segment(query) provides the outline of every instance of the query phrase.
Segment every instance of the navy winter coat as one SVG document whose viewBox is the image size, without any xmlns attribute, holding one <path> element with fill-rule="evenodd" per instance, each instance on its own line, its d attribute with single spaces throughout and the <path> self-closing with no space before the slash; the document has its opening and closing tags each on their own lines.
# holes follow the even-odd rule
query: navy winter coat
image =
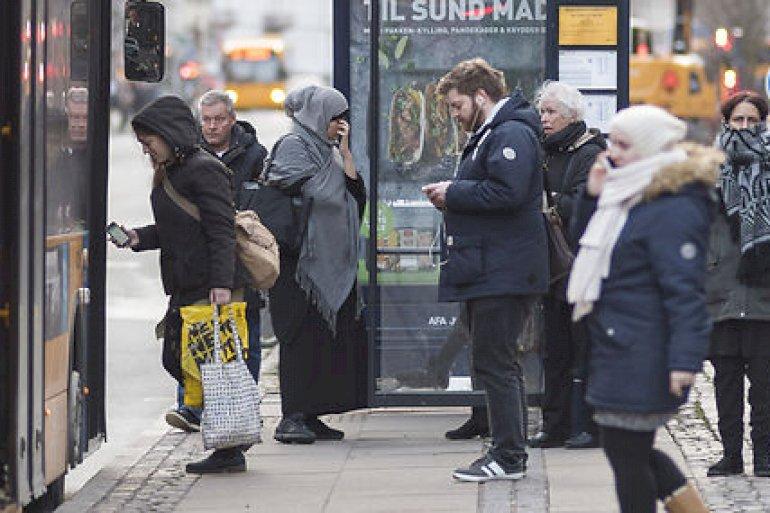
<svg viewBox="0 0 770 513">
<path fill-rule="evenodd" d="M 542 207 L 543 190 L 539 141 L 541 129 L 538 115 L 518 91 L 512 95 L 489 124 L 471 138 L 463 153 L 458 171 L 446 194 L 444 251 L 446 259 L 440 274 L 439 301 L 462 301 L 480 297 L 504 295 L 524 295 L 546 293 L 548 284 L 547 242 Z"/>
<path fill-rule="evenodd" d="M 686 162 L 660 170 L 645 193 L 645 200 L 632 208 L 613 251 L 609 276 L 602 283 L 601 296 L 588 319 L 591 342 L 587 401 L 599 410 L 644 413 L 674 412 L 687 399 L 670 394 L 670 372 L 674 370 L 698 372 L 707 353 L 711 326 L 705 300 L 706 257 L 710 222 L 713 208 L 710 192 L 716 177 L 713 150 L 687 145 L 690 158 Z M 583 232 L 595 208 L 595 201 L 581 193 L 576 204 L 572 227 L 577 235 Z"/>
</svg>

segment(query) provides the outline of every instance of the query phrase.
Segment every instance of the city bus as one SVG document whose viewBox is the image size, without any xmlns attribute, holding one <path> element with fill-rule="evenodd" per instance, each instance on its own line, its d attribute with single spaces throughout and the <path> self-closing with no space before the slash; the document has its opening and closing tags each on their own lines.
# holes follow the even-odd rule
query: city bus
<svg viewBox="0 0 770 513">
<path fill-rule="evenodd" d="M 232 38 L 225 41 L 222 46 L 222 64 L 226 90 L 233 100 L 237 109 L 281 109 L 286 96 L 286 82 L 287 76 L 284 60 L 284 40 L 277 36 L 266 36 L 259 38 Z"/>
<path fill-rule="evenodd" d="M 76 466 L 105 439 L 105 228 L 108 158 L 108 130 L 111 29 L 111 3 L 100 0 L 15 0 L 0 3 L 0 68 L 0 251 L 0 513 L 53 510 L 64 499 L 64 478 L 68 468 Z"/>
</svg>

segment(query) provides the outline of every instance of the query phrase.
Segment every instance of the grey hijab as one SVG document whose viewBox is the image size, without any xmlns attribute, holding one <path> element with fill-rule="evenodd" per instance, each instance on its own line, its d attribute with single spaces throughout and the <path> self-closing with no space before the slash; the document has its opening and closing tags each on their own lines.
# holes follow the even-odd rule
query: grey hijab
<svg viewBox="0 0 770 513">
<path fill-rule="evenodd" d="M 347 190 L 342 158 L 337 147 L 325 136 L 331 119 L 348 110 L 347 100 L 339 91 L 326 87 L 311 86 L 290 92 L 285 103 L 287 115 L 294 121 L 291 132 L 280 142 L 271 165 L 269 183 L 286 189 L 303 180 L 302 198 L 311 205 L 307 226 L 303 239 L 295 279 L 335 334 L 337 314 L 354 286 L 358 266 L 357 240 L 360 227 L 356 201 Z"/>
</svg>

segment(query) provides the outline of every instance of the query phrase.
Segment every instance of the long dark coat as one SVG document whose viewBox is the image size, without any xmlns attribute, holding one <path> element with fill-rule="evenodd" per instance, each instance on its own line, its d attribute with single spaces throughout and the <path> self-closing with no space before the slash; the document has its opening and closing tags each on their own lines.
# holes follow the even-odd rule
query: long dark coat
<svg viewBox="0 0 770 513">
<path fill-rule="evenodd" d="M 274 331 L 280 344 L 280 383 L 283 414 L 303 413 L 310 416 L 344 412 L 367 406 L 367 339 L 362 320 L 357 317 L 357 302 L 355 285 L 338 313 L 336 334 L 332 333 L 328 325 L 294 279 L 298 257 L 281 254 L 281 272 L 276 283 L 269 293 L 270 300 L 269 305 Z M 346 179 L 347 187 L 359 205 L 359 215 L 363 215 L 363 209 L 366 202 L 366 191 L 360 175 L 357 180 Z"/>
<path fill-rule="evenodd" d="M 148 130 L 163 137 L 179 158 L 178 162 L 166 168 L 168 179 L 179 194 L 199 207 L 201 218 L 200 223 L 174 203 L 159 183 L 153 188 L 150 197 L 155 223 L 136 230 L 140 244 L 132 249 L 136 251 L 160 250 L 161 277 L 166 294 L 170 296 L 169 308 L 165 318 L 163 364 L 172 376 L 181 381 L 180 354 L 181 319 L 178 308 L 208 298 L 211 288 L 233 289 L 242 286 L 235 277 L 236 254 L 235 249 L 234 207 L 229 171 L 221 162 L 198 146 L 199 137 L 197 124 L 189 109 L 180 98 L 167 96 L 160 98 L 140 111 L 131 122 L 135 128 Z"/>
</svg>

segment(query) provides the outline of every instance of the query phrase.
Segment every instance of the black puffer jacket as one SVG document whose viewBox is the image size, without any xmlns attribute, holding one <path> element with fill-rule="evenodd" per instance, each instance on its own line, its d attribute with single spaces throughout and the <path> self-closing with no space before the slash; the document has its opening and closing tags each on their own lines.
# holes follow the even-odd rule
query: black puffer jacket
<svg viewBox="0 0 770 513">
<path fill-rule="evenodd" d="M 248 195 L 255 191 L 243 190 L 243 182 L 256 180 L 262 172 L 264 161 L 268 153 L 265 147 L 258 141 L 254 127 L 246 121 L 237 121 L 231 130 L 230 146 L 220 159 L 233 173 L 232 179 L 236 208 L 243 210 L 248 203 Z M 203 148 L 215 155 L 216 153 L 204 140 L 202 144 Z"/>
<path fill-rule="evenodd" d="M 189 304 L 208 297 L 211 288 L 234 288 L 235 247 L 234 209 L 230 173 L 221 162 L 198 146 L 199 138 L 198 126 L 191 112 L 181 99 L 166 95 L 153 102 L 137 114 L 132 121 L 133 127 L 157 133 L 170 145 L 179 160 L 167 168 L 167 176 L 177 192 L 199 207 L 201 218 L 198 222 L 173 202 L 161 185 L 156 185 L 151 192 L 151 203 L 156 224 L 137 229 L 140 242 L 135 251 L 160 249 L 162 279 L 165 291 L 172 299 L 172 304 L 179 305 Z"/>
<path fill-rule="evenodd" d="M 569 226 L 575 199 L 578 195 L 581 188 L 586 181 L 588 173 L 599 153 L 607 148 L 605 140 L 601 133 L 596 129 L 588 129 L 584 121 L 580 121 L 569 125 L 562 130 L 544 138 L 543 147 L 545 152 L 544 167 L 546 188 L 552 195 L 553 202 L 566 227 Z"/>
</svg>

